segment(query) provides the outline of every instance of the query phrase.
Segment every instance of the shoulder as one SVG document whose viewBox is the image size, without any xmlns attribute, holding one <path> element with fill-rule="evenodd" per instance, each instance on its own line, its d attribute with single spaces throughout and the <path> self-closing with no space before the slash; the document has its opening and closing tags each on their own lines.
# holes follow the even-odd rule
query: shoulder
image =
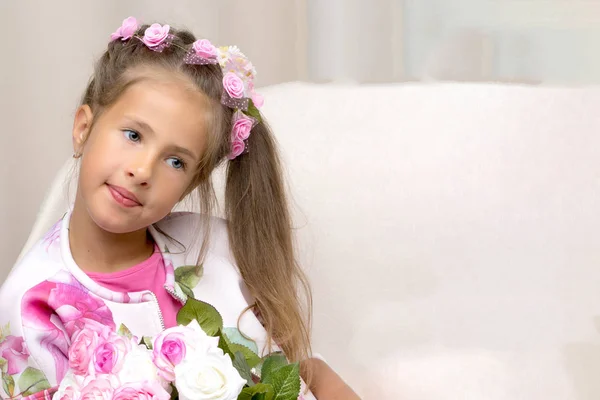
<svg viewBox="0 0 600 400">
<path fill-rule="evenodd" d="M 171 214 L 154 225 L 158 233 L 169 247 L 171 252 L 180 251 L 191 253 L 197 253 L 204 240 L 208 238 L 208 251 L 214 255 L 223 258 L 233 261 L 229 245 L 228 226 L 227 220 L 221 218 L 190 212 L 177 212 Z"/>
<path fill-rule="evenodd" d="M 54 225 L 13 267 L 5 281 L 0 288 L 0 310 L 5 311 L 4 308 L 10 307 L 16 311 L 15 304 L 20 302 L 26 292 L 41 283 L 51 278 L 64 269 L 64 264 L 62 261 L 60 238 L 60 232 L 62 225 L 62 220 Z"/>
</svg>

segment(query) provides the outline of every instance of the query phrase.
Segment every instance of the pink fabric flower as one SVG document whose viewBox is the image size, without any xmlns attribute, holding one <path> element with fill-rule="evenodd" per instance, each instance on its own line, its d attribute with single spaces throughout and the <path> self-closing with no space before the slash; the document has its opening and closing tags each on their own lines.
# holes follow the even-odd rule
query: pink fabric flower
<svg viewBox="0 0 600 400">
<path fill-rule="evenodd" d="M 94 379 L 90 379 L 86 384 L 81 391 L 81 400 L 111 400 L 113 397 L 114 389 L 117 382 L 113 381 L 107 376 L 102 376 Z"/>
<path fill-rule="evenodd" d="M 25 344 L 23 338 L 10 335 L 5 338 L 5 340 L 0 343 L 0 357 L 7 361 L 7 374 L 12 375 L 20 373 L 27 367 L 29 354 Z"/>
<path fill-rule="evenodd" d="M 132 17 L 129 17 L 122 21 L 122 26 L 118 28 L 117 31 L 111 34 L 111 42 L 119 38 L 123 41 L 129 39 L 134 35 L 138 28 L 138 24 L 136 18 Z"/>
<path fill-rule="evenodd" d="M 236 139 L 232 142 L 232 147 L 229 159 L 232 160 L 234 159 L 243 153 L 245 149 L 245 144 L 242 140 Z"/>
<path fill-rule="evenodd" d="M 161 26 L 159 23 L 155 23 L 148 27 L 145 31 L 144 36 L 142 40 L 149 48 L 153 48 L 158 46 L 166 40 L 169 34 L 170 26 L 168 25 Z"/>
<path fill-rule="evenodd" d="M 74 373 L 78 375 L 85 375 L 89 372 L 90 363 L 93 357 L 94 352 L 98 345 L 100 340 L 99 334 L 96 331 L 84 328 L 76 334 L 68 352 L 69 366 Z"/>
<path fill-rule="evenodd" d="M 254 120 L 240 112 L 237 112 L 235 118 L 232 130 L 232 135 L 233 140 L 240 140 L 242 141 L 247 139 L 250 135 L 251 130 L 254 124 Z"/>
<path fill-rule="evenodd" d="M 118 373 L 122 367 L 125 356 L 131 348 L 131 344 L 130 340 L 114 333 L 111 333 L 108 338 L 99 344 L 96 348 L 93 355 L 93 366 L 96 372 L 105 374 Z"/>
<path fill-rule="evenodd" d="M 146 381 L 146 382 L 126 384 L 115 391 L 112 400 L 169 400 L 171 397 L 169 393 L 157 382 L 150 382 Z"/>
<path fill-rule="evenodd" d="M 197 55 L 204 58 L 208 59 L 212 59 L 216 58 L 217 54 L 217 49 L 209 40 L 205 39 L 201 39 L 194 42 L 192 46 Z"/>
<path fill-rule="evenodd" d="M 224 75 L 223 80 L 223 84 L 224 88 L 230 97 L 238 99 L 242 98 L 244 94 L 244 84 L 241 78 L 236 74 L 232 72 L 229 72 Z"/>
</svg>

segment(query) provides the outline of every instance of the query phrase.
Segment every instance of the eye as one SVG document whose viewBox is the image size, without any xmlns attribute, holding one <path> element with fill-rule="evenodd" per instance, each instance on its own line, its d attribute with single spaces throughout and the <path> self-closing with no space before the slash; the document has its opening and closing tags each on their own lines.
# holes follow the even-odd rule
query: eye
<svg viewBox="0 0 600 400">
<path fill-rule="evenodd" d="M 180 170 L 181 170 L 185 169 L 185 165 L 184 161 L 178 158 L 172 157 L 167 160 L 167 164 L 168 164 L 175 169 Z"/>
<path fill-rule="evenodd" d="M 141 138 L 140 134 L 137 132 L 132 130 L 126 129 L 123 131 L 124 136 L 129 140 L 133 142 L 139 142 Z"/>
</svg>

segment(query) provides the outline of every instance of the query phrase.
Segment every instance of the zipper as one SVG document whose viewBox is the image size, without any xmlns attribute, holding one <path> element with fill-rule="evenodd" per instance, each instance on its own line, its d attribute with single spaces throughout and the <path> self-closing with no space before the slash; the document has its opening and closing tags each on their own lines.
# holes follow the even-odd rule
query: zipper
<svg viewBox="0 0 600 400">
<path fill-rule="evenodd" d="M 155 294 L 151 291 L 149 293 L 151 294 L 154 300 L 154 302 L 156 306 L 160 321 L 163 332 L 165 329 L 165 327 L 164 318 L 158 302 L 158 300 Z"/>
<path fill-rule="evenodd" d="M 187 300 L 181 297 L 173 290 L 168 286 L 166 284 L 164 287 L 167 292 L 172 296 L 178 300 L 184 305 L 185 305 L 186 301 Z"/>
</svg>

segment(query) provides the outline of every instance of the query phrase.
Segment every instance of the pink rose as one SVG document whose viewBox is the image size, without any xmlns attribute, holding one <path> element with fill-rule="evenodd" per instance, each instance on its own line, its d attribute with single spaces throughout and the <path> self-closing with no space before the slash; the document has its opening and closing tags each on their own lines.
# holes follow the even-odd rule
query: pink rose
<svg viewBox="0 0 600 400">
<path fill-rule="evenodd" d="M 52 307 L 59 316 L 68 334 L 71 338 L 91 321 L 95 321 L 115 331 L 115 326 L 111 311 L 101 299 L 91 294 L 84 288 L 76 284 L 69 284 L 57 283 L 55 288 L 51 290 L 48 296 L 48 305 Z"/>
<path fill-rule="evenodd" d="M 100 340 L 98 332 L 85 328 L 84 328 L 75 335 L 68 352 L 69 366 L 76 374 L 81 375 L 87 374 L 94 352 L 97 347 Z"/>
<path fill-rule="evenodd" d="M 236 139 L 232 142 L 232 147 L 229 159 L 232 160 L 234 159 L 243 153 L 245 149 L 245 144 L 242 140 Z"/>
<path fill-rule="evenodd" d="M 243 98 L 244 92 L 244 84 L 241 78 L 236 74 L 232 72 L 228 72 L 223 78 L 223 84 L 224 88 L 231 98 L 236 98 L 238 99 Z"/>
<path fill-rule="evenodd" d="M 152 358 L 154 363 L 158 369 L 161 376 L 165 379 L 171 382 L 174 381 L 175 377 L 173 369 L 185 356 L 186 352 L 185 335 L 181 332 L 173 332 L 165 331 L 154 339 Z"/>
<path fill-rule="evenodd" d="M 254 124 L 254 120 L 246 116 L 241 112 L 236 115 L 232 130 L 232 136 L 234 140 L 246 140 L 250 135 L 251 130 Z"/>
<path fill-rule="evenodd" d="M 119 38 L 124 41 L 130 38 L 134 35 L 138 28 L 138 24 L 136 18 L 132 17 L 127 17 L 122 23 L 121 27 L 118 28 L 117 31 L 111 34 L 111 40 L 115 40 Z"/>
<path fill-rule="evenodd" d="M 0 356 L 7 361 L 7 374 L 12 375 L 20 373 L 27 367 L 29 354 L 22 337 L 18 337 L 9 335 L 0 344 Z"/>
<path fill-rule="evenodd" d="M 153 48 L 158 46 L 166 40 L 169 34 L 170 26 L 168 25 L 161 26 L 159 23 L 155 23 L 148 27 L 145 31 L 144 36 L 142 40 L 149 48 Z"/>
<path fill-rule="evenodd" d="M 171 397 L 169 393 L 157 382 L 152 382 L 146 381 L 139 383 L 132 383 L 124 385 L 115 391 L 112 400 L 169 400 Z"/>
<path fill-rule="evenodd" d="M 201 39 L 194 42 L 193 44 L 193 48 L 197 55 L 204 58 L 209 59 L 216 58 L 217 54 L 217 49 L 209 40 L 205 39 Z"/>
<path fill-rule="evenodd" d="M 111 379 L 105 375 L 100 377 L 87 380 L 86 384 L 81 391 L 81 400 L 111 400 L 113 397 L 114 389 L 118 383 L 115 379 Z"/>
<path fill-rule="evenodd" d="M 111 335 L 104 341 L 99 344 L 96 348 L 93 355 L 93 365 L 96 372 L 105 374 L 114 373 L 118 373 L 122 367 L 125 356 L 131 348 L 131 342 L 127 339 L 112 332 Z"/>
</svg>

